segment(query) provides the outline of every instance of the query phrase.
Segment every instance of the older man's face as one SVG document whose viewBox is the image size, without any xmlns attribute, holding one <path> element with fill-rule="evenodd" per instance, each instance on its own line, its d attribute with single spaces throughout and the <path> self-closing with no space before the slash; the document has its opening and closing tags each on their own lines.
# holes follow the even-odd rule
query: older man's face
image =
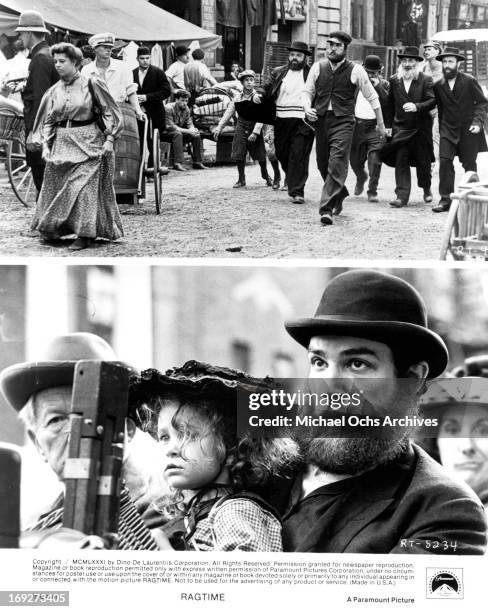
<svg viewBox="0 0 488 612">
<path fill-rule="evenodd" d="M 69 427 L 69 417 L 72 388 L 67 386 L 43 390 L 34 395 L 33 404 L 35 423 L 29 433 L 38 450 L 60 480 L 62 480 L 65 463 L 68 451 Z"/>
</svg>

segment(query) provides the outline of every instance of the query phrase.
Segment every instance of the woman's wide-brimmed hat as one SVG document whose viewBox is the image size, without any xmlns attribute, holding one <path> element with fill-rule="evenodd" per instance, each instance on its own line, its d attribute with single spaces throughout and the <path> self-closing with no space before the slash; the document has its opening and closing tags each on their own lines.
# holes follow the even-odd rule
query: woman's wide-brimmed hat
<svg viewBox="0 0 488 612">
<path fill-rule="evenodd" d="M 311 57 L 312 53 L 307 43 L 306 43 L 302 41 L 293 41 L 289 47 L 287 47 L 288 51 L 296 51 L 304 54 Z"/>
<path fill-rule="evenodd" d="M 398 53 L 397 57 L 400 59 L 406 58 L 410 58 L 415 59 L 420 62 L 424 60 L 424 58 L 420 55 L 419 48 L 414 46 L 408 46 L 401 52 L 403 53 Z"/>
<path fill-rule="evenodd" d="M 459 61 L 465 61 L 466 57 L 460 53 L 458 48 L 454 47 L 446 47 L 443 51 L 442 53 L 437 56 L 437 60 L 442 61 L 442 59 L 446 58 L 447 57 L 454 57 Z"/>
<path fill-rule="evenodd" d="M 222 406 L 223 412 L 235 418 L 240 392 L 246 397 L 248 393 L 269 390 L 276 388 L 273 378 L 255 378 L 241 371 L 224 367 L 212 365 L 194 360 L 190 360 L 180 367 L 167 370 L 164 374 L 154 369 L 149 369 L 141 372 L 140 376 L 131 378 L 129 397 L 129 415 L 135 420 L 137 424 L 141 426 L 141 413 L 139 409 L 146 404 L 152 405 L 154 401 L 169 395 L 181 395 L 187 398 L 198 400 L 203 398 L 217 402 Z"/>
<path fill-rule="evenodd" d="M 53 339 L 38 361 L 26 362 L 13 365 L 3 370 L 0 374 L 0 387 L 6 399 L 15 411 L 20 411 L 32 395 L 49 388 L 72 385 L 74 372 L 76 363 L 81 360 L 104 361 L 114 362 L 128 369 L 130 374 L 135 375 L 140 372 L 129 364 L 118 361 L 113 350 L 107 342 L 95 334 L 80 332 L 60 336 Z"/>
<path fill-rule="evenodd" d="M 308 348 L 310 339 L 315 336 L 350 336 L 368 339 L 383 343 L 393 349 L 398 349 L 401 355 L 419 361 L 426 361 L 429 366 L 429 378 L 438 377 L 445 369 L 448 362 L 448 353 L 446 345 L 440 336 L 427 327 L 427 317 L 425 304 L 417 290 L 405 281 L 395 276 L 372 270 L 354 270 L 336 276 L 326 287 L 314 316 L 287 321 L 285 327 L 289 334 L 304 347 Z"/>
<path fill-rule="evenodd" d="M 38 11 L 33 10 L 29 10 L 21 13 L 19 17 L 19 21 L 18 26 L 16 29 L 17 32 L 30 32 L 49 33 L 49 30 L 46 28 L 44 20 L 42 16 Z"/>
</svg>

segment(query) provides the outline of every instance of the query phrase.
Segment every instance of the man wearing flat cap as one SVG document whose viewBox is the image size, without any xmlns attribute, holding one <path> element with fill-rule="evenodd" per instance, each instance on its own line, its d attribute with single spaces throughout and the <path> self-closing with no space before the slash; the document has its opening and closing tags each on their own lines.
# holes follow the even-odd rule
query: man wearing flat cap
<svg viewBox="0 0 488 612">
<path fill-rule="evenodd" d="M 435 160 L 433 145 L 433 123 L 431 112 L 436 105 L 432 78 L 421 71 L 422 58 L 417 47 L 407 47 L 398 56 L 400 63 L 396 74 L 390 78 L 390 87 L 386 115 L 387 126 L 392 128 L 392 139 L 382 150 L 381 157 L 383 162 L 395 168 L 396 198 L 390 202 L 390 207 L 399 208 L 407 206 L 411 192 L 411 166 L 416 168 L 418 186 L 423 190 L 423 200 L 427 203 L 432 202 L 431 182 L 432 176 L 432 164 Z"/>
<path fill-rule="evenodd" d="M 452 481 L 443 468 L 409 440 L 409 430 L 400 430 L 390 437 L 366 433 L 363 437 L 309 438 L 300 441 L 306 465 L 293 484 L 282 516 L 284 550 L 301 552 L 362 553 L 434 553 L 483 554 L 486 546 L 486 518 L 480 501 L 466 485 Z M 428 328 L 425 305 L 417 291 L 406 282 L 392 275 L 370 270 L 353 270 L 335 277 L 326 287 L 314 317 L 293 320 L 286 323 L 287 332 L 308 351 L 309 376 L 331 386 L 347 383 L 359 385 L 377 399 L 377 407 L 400 418 L 417 414 L 419 399 L 428 381 L 442 374 L 448 364 L 448 352 L 442 339 Z"/>
<path fill-rule="evenodd" d="M 60 78 L 55 68 L 49 45 L 45 38 L 49 32 L 45 25 L 42 15 L 36 11 L 25 11 L 19 15 L 19 24 L 16 30 L 20 35 L 24 47 L 30 50 L 30 61 L 27 80 L 22 95 L 24 106 L 24 115 L 26 142 L 26 162 L 31 169 L 36 190 L 40 192 L 44 176 L 45 162 L 42 157 L 41 151 L 35 149 L 31 144 L 33 127 L 38 109 L 44 93 Z"/>
<path fill-rule="evenodd" d="M 304 203 L 304 192 L 309 170 L 309 161 L 315 135 L 313 129 L 306 124 L 302 100 L 302 91 L 310 70 L 307 60 L 312 54 L 306 42 L 294 41 L 288 49 L 289 53 L 288 64 L 274 69 L 265 82 L 263 88 L 258 91 L 263 101 L 272 101 L 276 109 L 276 117 L 274 130 L 276 154 L 286 176 L 288 194 L 293 203 L 298 204 Z"/>
<path fill-rule="evenodd" d="M 348 34 L 340 31 L 329 34 L 327 45 L 327 59 L 315 63 L 310 70 L 303 93 L 302 100 L 307 119 L 315 125 L 317 144 L 317 165 L 324 182 L 319 208 L 320 220 L 323 225 L 332 225 L 334 214 L 340 214 L 344 200 L 349 194 L 345 184 L 348 172 L 350 152 L 355 121 L 354 114 L 357 90 L 361 91 L 374 112 L 377 122 L 377 130 L 384 138 L 385 130 L 378 94 L 373 87 L 363 66 L 354 63 L 346 59 L 347 48 L 353 38 Z"/>
<path fill-rule="evenodd" d="M 461 54 L 457 48 L 447 47 L 439 57 L 442 64 L 443 78 L 434 85 L 434 91 L 438 107 L 439 115 L 440 144 L 439 149 L 440 166 L 439 173 L 439 186 L 440 202 L 431 209 L 435 212 L 443 212 L 449 210 L 451 202 L 451 195 L 454 191 L 455 175 L 453 160 L 457 155 L 465 172 L 477 172 L 477 154 L 488 150 L 484 130 L 487 124 L 488 103 L 481 87 L 474 77 L 460 71 L 461 64 L 465 61 L 465 57 Z"/>
<path fill-rule="evenodd" d="M 423 73 L 432 78 L 434 83 L 435 83 L 441 79 L 443 75 L 442 70 L 442 64 L 439 60 L 438 57 L 441 52 L 441 45 L 436 41 L 427 41 L 423 46 L 424 61 L 421 66 Z"/>
<path fill-rule="evenodd" d="M 27 433 L 42 458 L 50 467 L 61 482 L 65 479 L 65 467 L 68 456 L 69 431 L 73 377 L 76 363 L 80 360 L 110 361 L 128 369 L 133 374 L 139 373 L 131 366 L 117 361 L 113 350 L 101 337 L 88 333 L 73 333 L 54 338 L 39 361 L 16 364 L 7 368 L 0 373 L 0 387 L 9 405 L 16 411 L 26 427 Z M 137 500 L 140 509 L 148 503 L 142 500 L 149 495 L 150 478 L 146 467 L 144 472 L 129 446 L 125 447 L 123 468 L 124 486 L 121 496 L 121 510 L 119 521 L 120 548 L 157 549 L 132 500 Z M 60 528 L 62 524 L 64 500 L 63 493 L 29 531 L 37 532 L 49 528 Z M 127 439 L 132 440 L 137 431 L 132 419 L 126 419 Z M 133 537 L 134 533 L 128 523 L 138 524 L 139 540 Z"/>
</svg>

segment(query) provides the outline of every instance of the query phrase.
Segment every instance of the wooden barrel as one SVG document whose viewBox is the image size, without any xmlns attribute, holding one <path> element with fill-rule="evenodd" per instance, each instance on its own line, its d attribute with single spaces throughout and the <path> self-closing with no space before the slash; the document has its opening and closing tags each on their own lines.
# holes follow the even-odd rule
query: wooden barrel
<svg viewBox="0 0 488 612">
<path fill-rule="evenodd" d="M 138 126 L 135 112 L 130 105 L 123 102 L 120 106 L 122 112 L 124 129 L 115 142 L 115 164 L 114 185 L 116 193 L 135 193 L 138 189 L 139 171 L 141 160 Z"/>
</svg>

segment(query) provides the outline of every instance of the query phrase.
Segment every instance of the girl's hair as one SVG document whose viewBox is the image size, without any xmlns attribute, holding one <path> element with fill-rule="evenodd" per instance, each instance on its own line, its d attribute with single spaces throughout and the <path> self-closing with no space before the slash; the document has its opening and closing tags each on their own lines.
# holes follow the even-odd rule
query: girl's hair
<svg viewBox="0 0 488 612">
<path fill-rule="evenodd" d="M 55 54 L 64 54 L 70 61 L 74 63 L 77 68 L 81 67 L 83 56 L 81 50 L 70 43 L 59 43 L 51 46 L 51 55 L 54 57 Z"/>
<path fill-rule="evenodd" d="M 184 420 L 184 408 L 191 408 L 198 412 L 206 424 L 197 434 L 200 439 L 207 436 L 213 436 L 215 445 L 215 453 L 222 465 L 227 465 L 231 478 L 230 488 L 235 492 L 261 489 L 271 477 L 287 477 L 292 468 L 299 463 L 299 451 L 296 443 L 286 438 L 268 440 L 263 438 L 255 439 L 247 435 L 238 438 L 235 408 L 233 403 L 188 395 L 182 393 L 174 394 L 168 393 L 144 404 L 137 414 L 144 424 L 143 428 L 157 439 L 157 422 L 159 414 L 170 402 L 176 402 L 178 408 L 172 419 L 172 426 L 182 434 L 181 453 L 184 459 L 184 448 L 186 443 L 194 433 Z M 178 489 L 154 503 L 156 509 L 169 518 L 173 518 L 185 512 L 184 493 Z"/>
</svg>

